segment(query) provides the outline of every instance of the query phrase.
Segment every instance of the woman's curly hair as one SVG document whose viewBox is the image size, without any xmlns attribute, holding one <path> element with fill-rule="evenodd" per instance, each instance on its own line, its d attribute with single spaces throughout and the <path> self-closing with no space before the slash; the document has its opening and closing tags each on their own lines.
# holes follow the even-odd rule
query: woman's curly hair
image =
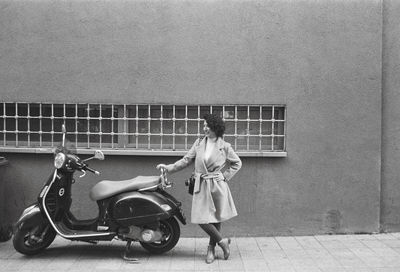
<svg viewBox="0 0 400 272">
<path fill-rule="evenodd" d="M 219 116 L 215 114 L 205 114 L 203 118 L 207 123 L 208 127 L 215 133 L 217 137 L 221 137 L 224 135 L 225 129 L 225 124 L 222 118 Z"/>
</svg>

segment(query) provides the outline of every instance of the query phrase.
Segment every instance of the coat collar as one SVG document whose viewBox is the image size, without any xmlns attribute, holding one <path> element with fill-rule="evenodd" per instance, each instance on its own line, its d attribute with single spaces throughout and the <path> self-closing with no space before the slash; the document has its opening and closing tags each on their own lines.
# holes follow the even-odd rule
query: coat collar
<svg viewBox="0 0 400 272">
<path fill-rule="evenodd" d="M 225 143 L 223 139 L 220 136 L 217 140 L 216 146 L 217 146 L 219 150 L 224 148 L 224 143 Z M 201 142 L 200 144 L 203 148 L 203 152 L 206 144 L 207 139 L 208 141 L 208 137 L 204 137 Z"/>
</svg>

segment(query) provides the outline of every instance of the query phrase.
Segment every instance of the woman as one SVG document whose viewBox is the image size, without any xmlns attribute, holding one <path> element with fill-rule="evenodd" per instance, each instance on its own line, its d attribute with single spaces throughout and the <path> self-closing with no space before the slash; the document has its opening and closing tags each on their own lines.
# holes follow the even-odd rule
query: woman
<svg viewBox="0 0 400 272">
<path fill-rule="evenodd" d="M 206 114 L 204 117 L 204 128 L 205 137 L 197 140 L 185 156 L 173 164 L 166 165 L 162 164 L 157 165 L 157 169 L 163 168 L 168 172 L 172 173 L 180 170 L 195 162 L 195 183 L 192 201 L 191 222 L 199 225 L 210 237 L 206 260 L 207 263 L 212 263 L 215 258 L 215 247 L 217 243 L 222 248 L 225 260 L 229 258 L 230 252 L 229 246 L 230 242 L 230 238 L 223 239 L 221 235 L 221 222 L 225 221 L 237 215 L 237 212 L 227 183 L 241 167 L 241 161 L 229 143 L 225 142 L 222 138 L 225 130 L 225 126 L 223 120 L 218 116 L 214 114 Z M 222 173 L 224 166 L 227 166 L 226 170 Z"/>
</svg>

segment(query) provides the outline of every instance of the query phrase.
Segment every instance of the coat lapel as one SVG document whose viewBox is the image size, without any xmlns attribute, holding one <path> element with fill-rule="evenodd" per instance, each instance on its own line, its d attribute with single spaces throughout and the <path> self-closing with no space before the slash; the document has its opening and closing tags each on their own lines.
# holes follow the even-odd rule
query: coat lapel
<svg viewBox="0 0 400 272">
<path fill-rule="evenodd" d="M 206 144 L 207 138 L 205 137 L 200 143 L 200 144 L 196 153 L 196 166 L 195 168 L 201 173 L 208 173 L 207 168 L 204 157 Z"/>
</svg>

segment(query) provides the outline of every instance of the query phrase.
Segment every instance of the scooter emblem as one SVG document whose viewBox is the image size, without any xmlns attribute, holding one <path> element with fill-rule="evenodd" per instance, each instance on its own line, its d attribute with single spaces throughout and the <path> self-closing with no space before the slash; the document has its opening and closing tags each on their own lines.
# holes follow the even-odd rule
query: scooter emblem
<svg viewBox="0 0 400 272">
<path fill-rule="evenodd" d="M 65 191 L 64 187 L 63 189 L 62 187 L 59 191 L 59 196 L 62 197 L 64 195 Z"/>
</svg>

